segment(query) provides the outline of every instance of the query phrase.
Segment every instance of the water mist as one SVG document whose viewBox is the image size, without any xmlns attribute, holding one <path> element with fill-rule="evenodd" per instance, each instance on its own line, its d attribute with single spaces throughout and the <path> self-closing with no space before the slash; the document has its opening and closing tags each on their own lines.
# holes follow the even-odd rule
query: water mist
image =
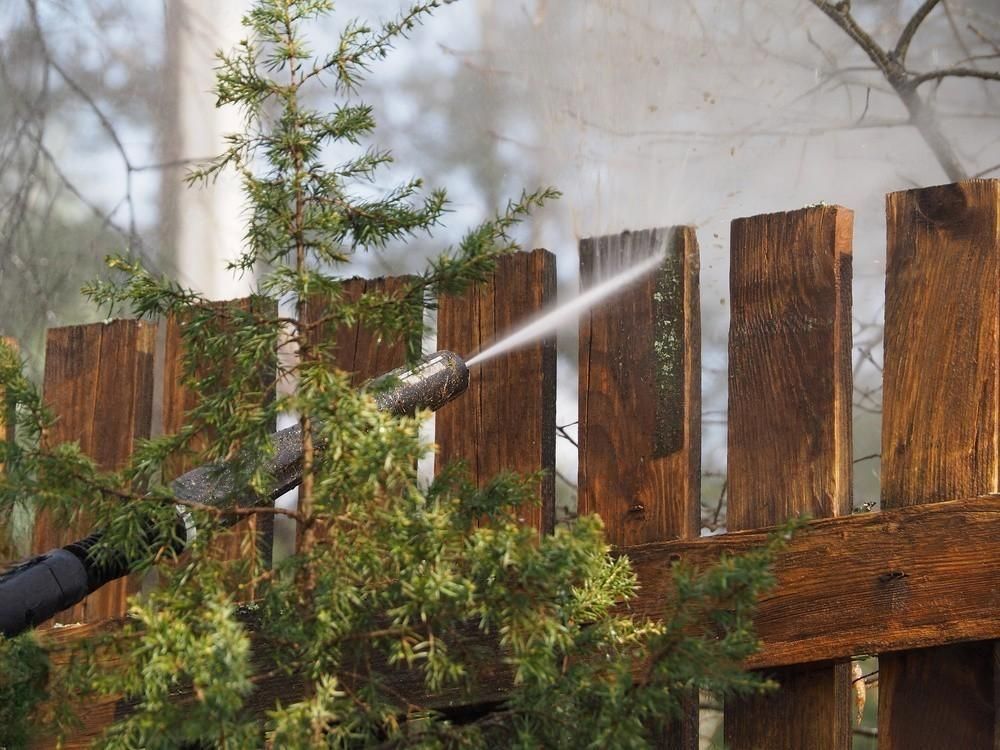
<svg viewBox="0 0 1000 750">
<path fill-rule="evenodd" d="M 656 254 L 636 265 L 594 286 L 509 334 L 483 351 L 470 358 L 467 362 L 468 367 L 480 364 L 538 339 L 577 317 L 603 300 L 619 292 L 654 270 L 664 261 L 663 254 Z"/>
</svg>

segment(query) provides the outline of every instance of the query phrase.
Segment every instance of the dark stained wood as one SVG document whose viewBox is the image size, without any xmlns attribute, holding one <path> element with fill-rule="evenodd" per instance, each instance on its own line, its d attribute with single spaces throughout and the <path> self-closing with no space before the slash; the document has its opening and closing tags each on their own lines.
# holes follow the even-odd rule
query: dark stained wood
<svg viewBox="0 0 1000 750">
<path fill-rule="evenodd" d="M 182 333 L 182 321 L 172 316 L 166 323 L 163 376 L 163 434 L 174 434 L 184 426 L 188 414 L 197 404 L 201 395 L 184 384 L 184 347 Z M 244 560 L 251 553 L 259 555 L 264 566 L 269 565 L 273 539 L 273 515 L 253 516 L 221 534 L 213 551 L 222 560 Z M 276 305 L 261 298 L 246 298 L 215 303 L 221 310 L 227 307 L 254 311 L 263 316 L 277 315 Z M 195 467 L 195 459 L 180 457 L 169 462 L 167 479 L 171 479 Z M 211 437 L 203 433 L 192 441 L 191 448 L 196 451 L 204 449 Z M 225 367 L 225 354 L 220 362 L 205 363 L 206 368 Z M 261 377 L 272 378 L 274 373 L 265 373 Z M 249 591 L 246 598 L 253 598 L 253 592 Z"/>
<path fill-rule="evenodd" d="M 338 368 L 352 374 L 352 381 L 356 386 L 406 363 L 406 341 L 401 338 L 393 340 L 384 340 L 375 332 L 357 323 L 349 326 L 320 325 L 310 336 L 310 342 L 332 355 L 332 363 Z M 403 293 L 411 283 L 412 277 L 400 276 L 369 279 L 355 277 L 344 282 L 344 298 L 348 301 L 356 301 L 366 294 L 397 296 Z M 326 308 L 318 299 L 310 304 L 308 318 L 313 321 L 321 319 L 326 314 Z"/>
<path fill-rule="evenodd" d="M 734 220 L 731 235 L 731 318 L 729 345 L 728 529 L 741 530 L 779 523 L 794 515 L 833 516 L 851 513 L 851 248 L 853 212 L 837 206 L 821 206 L 797 211 Z M 735 750 L 763 748 L 804 748 L 819 750 L 846 750 L 851 742 L 849 663 L 814 669 L 783 670 L 773 674 L 781 689 L 771 694 L 726 702 L 724 722 L 727 746 Z"/>
<path fill-rule="evenodd" d="M 966 640 L 1000 637 L 1000 588 L 995 584 L 1000 578 L 1000 496 L 988 496 L 814 521 L 796 535 L 775 562 L 776 589 L 762 597 L 755 621 L 763 649 L 746 662 L 748 668 L 768 668 L 847 659 L 852 656 L 955 643 Z M 638 617 L 664 617 L 672 597 L 670 569 L 679 560 L 700 569 L 717 561 L 721 553 L 740 554 L 767 542 L 769 528 L 704 538 L 645 544 L 628 551 L 641 585 L 638 598 L 629 604 L 628 611 Z M 498 668 L 500 659 L 484 665 L 483 683 L 478 691 L 466 694 L 456 691 L 428 697 L 412 675 L 398 675 L 387 684 L 412 700 L 439 707 L 479 703 L 501 697 L 509 685 L 509 675 Z M 300 678 L 280 676 L 262 685 L 252 704 L 262 710 L 280 696 L 286 702 L 301 691 Z M 46 630 L 44 642 L 63 646 L 89 637 L 114 623 Z M 113 700 L 83 715 L 82 736 L 92 736 L 115 711 Z M 56 653 L 52 661 L 65 664 L 69 654 Z M 490 653 L 495 646 L 484 639 L 479 644 Z M 266 663 L 266 651 L 256 658 Z"/>
<path fill-rule="evenodd" d="M 75 441 L 105 471 L 123 467 L 137 439 L 149 438 L 152 418 L 153 366 L 156 325 L 132 320 L 117 320 L 111 322 L 51 329 L 48 333 L 43 388 L 45 401 L 59 419 L 47 435 L 50 444 Z M 125 614 L 127 596 L 138 591 L 138 577 L 132 576 L 113 581 L 52 621 L 58 623 L 91 622 Z M 83 537 L 92 530 L 86 519 L 69 527 L 56 524 L 48 514 L 42 512 L 36 520 L 33 538 L 33 551 L 40 553 Z"/>
<path fill-rule="evenodd" d="M 436 413 L 435 440 L 440 449 L 435 461 L 439 467 L 457 459 L 465 462 L 473 479 L 480 487 L 503 470 L 526 474 L 547 470 L 539 488 L 541 503 L 520 509 L 524 524 L 536 527 L 542 533 L 550 533 L 554 525 L 555 401 L 555 340 L 550 337 L 505 354 L 473 368 L 468 392 Z M 491 278 L 459 296 L 441 298 L 438 314 L 437 346 L 467 358 L 492 344 L 555 302 L 555 258 L 549 251 L 537 249 L 529 253 L 520 252 L 501 258 Z"/>
<path fill-rule="evenodd" d="M 882 508 L 939 501 L 950 496 L 1000 491 L 1000 180 L 981 180 L 890 194 L 887 199 L 887 267 L 882 449 Z M 995 644 L 975 643 L 943 649 L 886 656 L 879 661 L 879 747 L 883 750 L 948 747 L 999 748 Z M 946 542 L 936 541 L 933 548 L 941 550 Z M 949 613 L 960 627 L 959 614 Z"/>
<path fill-rule="evenodd" d="M 609 542 L 622 549 L 645 542 L 698 537 L 700 525 L 701 396 L 699 258 L 696 235 L 692 227 L 674 227 L 586 239 L 580 243 L 581 283 L 584 290 L 653 256 L 663 256 L 663 263 L 656 271 L 581 316 L 579 356 L 579 446 L 578 493 L 580 513 L 598 513 L 605 523 Z M 698 697 L 692 696 L 680 721 L 672 723 L 656 746 L 678 750 L 698 747 Z"/>
<path fill-rule="evenodd" d="M 580 247 L 582 285 L 585 289 L 658 253 L 665 257 L 662 267 L 582 316 L 580 333 L 579 436 L 579 512 L 600 514 L 605 524 L 609 541 L 620 549 L 647 542 L 698 536 L 700 525 L 700 316 L 698 286 L 698 249 L 694 229 L 687 227 L 657 229 L 582 240 Z"/>
<path fill-rule="evenodd" d="M 314 349 L 313 355 L 334 367 L 351 374 L 351 382 L 356 386 L 405 364 L 407 356 L 407 342 L 401 337 L 391 340 L 385 340 L 376 332 L 358 322 L 352 325 L 336 325 L 332 322 L 321 322 L 327 315 L 329 309 L 324 301 L 318 297 L 310 300 L 306 315 L 307 321 L 315 325 L 308 333 L 307 340 Z M 406 292 L 412 280 L 411 276 L 368 278 L 356 277 L 345 280 L 343 286 L 343 298 L 345 302 L 358 302 L 365 294 L 397 296 Z M 317 535 L 322 534 L 322 523 L 317 528 Z M 296 533 L 300 540 L 301 529 Z"/>
<path fill-rule="evenodd" d="M 865 513 L 810 522 L 778 557 L 774 569 L 778 582 L 776 589 L 761 598 L 754 625 L 763 643 L 762 650 L 748 660 L 747 667 L 762 668 L 837 660 L 854 656 L 996 637 L 1000 630 L 1000 586 L 1000 556 L 995 554 L 1000 538 L 1000 495 L 873 513 Z M 641 583 L 640 597 L 628 609 L 639 616 L 663 616 L 671 594 L 670 563 L 682 560 L 699 568 L 709 564 L 723 553 L 737 554 L 765 542 L 767 529 L 632 548 L 628 553 Z"/>
</svg>

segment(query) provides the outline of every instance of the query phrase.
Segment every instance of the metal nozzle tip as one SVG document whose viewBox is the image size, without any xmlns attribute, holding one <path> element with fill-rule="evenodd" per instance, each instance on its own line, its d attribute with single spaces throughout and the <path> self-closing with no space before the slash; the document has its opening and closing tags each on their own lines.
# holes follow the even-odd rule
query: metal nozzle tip
<svg viewBox="0 0 1000 750">
<path fill-rule="evenodd" d="M 469 371 L 464 360 L 453 352 L 443 350 L 423 357 L 415 365 L 398 368 L 372 381 L 368 388 L 374 391 L 376 401 L 380 409 L 396 414 L 411 414 L 420 408 L 435 411 L 465 391 L 469 383 Z"/>
</svg>

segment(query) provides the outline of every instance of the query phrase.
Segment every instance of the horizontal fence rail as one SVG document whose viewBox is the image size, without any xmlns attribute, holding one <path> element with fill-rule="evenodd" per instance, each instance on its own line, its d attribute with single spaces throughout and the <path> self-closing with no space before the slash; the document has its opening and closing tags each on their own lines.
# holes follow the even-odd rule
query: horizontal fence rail
<svg viewBox="0 0 1000 750">
<path fill-rule="evenodd" d="M 879 748 L 998 747 L 1000 565 L 1000 180 L 973 181 L 888 195 L 888 218 L 881 511 L 852 514 L 851 479 L 851 210 L 827 205 L 733 221 L 729 347 L 728 534 L 699 538 L 701 405 L 698 244 L 691 227 L 663 228 L 583 240 L 579 248 L 583 287 L 655 254 L 664 258 L 658 270 L 579 321 L 579 511 L 601 514 L 617 554 L 629 555 L 642 587 L 629 612 L 654 618 L 665 613 L 674 563 L 707 566 L 724 554 L 752 549 L 789 516 L 805 514 L 812 519 L 775 562 L 776 588 L 761 598 L 755 624 L 763 646 L 745 665 L 775 676 L 782 688 L 774 694 L 725 706 L 725 741 L 730 748 L 849 748 L 852 737 L 850 659 L 864 655 L 880 655 Z M 121 466 L 138 440 L 151 434 L 155 400 L 162 399 L 163 430 L 174 432 L 203 395 L 180 387 L 183 356 L 178 320 L 169 320 L 157 353 L 157 324 L 119 321 L 49 331 L 43 389 L 59 421 L 48 440 L 74 440 L 103 467 Z M 555 342 L 551 337 L 477 367 L 469 393 L 437 414 L 438 467 L 453 458 L 466 461 L 480 485 L 500 470 L 549 471 L 539 486 L 541 505 L 524 509 L 523 523 L 545 534 L 554 529 Z M 440 300 L 437 345 L 468 356 L 555 301 L 555 257 L 540 249 L 503 258 L 491 278 L 463 295 Z M 316 325 L 309 343 L 360 382 L 404 362 L 405 345 L 383 343 L 363 328 Z M 67 627 L 43 631 L 44 642 L 67 645 L 114 628 L 140 581 L 124 578 L 56 619 Z M 496 644 L 483 640 L 483 669 L 477 690 L 426 696 L 412 676 L 385 668 L 393 689 L 433 708 L 500 700 L 511 680 Z M 219 555 L 269 564 L 272 545 L 271 519 L 240 524 Z M 84 747 L 129 706 L 109 699 L 81 709 L 82 729 L 64 747 Z M 302 695 L 303 679 L 277 671 L 252 694 L 252 709 L 260 711 Z M 698 696 L 657 746 L 690 750 L 698 746 Z M 43 514 L 35 524 L 33 547 L 38 553 L 77 537 L 84 529 L 61 529 Z M 344 296 L 402 293 L 409 280 L 402 277 L 346 281 Z M 319 303 L 307 306 L 312 321 L 326 320 Z M 247 311 L 260 301 L 218 303 Z M 266 644 L 256 644 L 255 659 L 267 664 Z M 162 371 L 162 393 L 153 393 L 156 371 Z M 0 427 L 10 437 L 6 409 Z"/>
</svg>

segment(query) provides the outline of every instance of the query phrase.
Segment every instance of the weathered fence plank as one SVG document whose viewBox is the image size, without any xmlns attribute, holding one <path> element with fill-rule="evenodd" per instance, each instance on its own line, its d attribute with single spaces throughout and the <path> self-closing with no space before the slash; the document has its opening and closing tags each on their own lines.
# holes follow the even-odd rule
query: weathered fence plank
<svg viewBox="0 0 1000 750">
<path fill-rule="evenodd" d="M 887 199 L 888 230 L 882 450 L 882 508 L 938 501 L 951 496 L 1000 491 L 1000 180 L 981 180 L 890 194 Z M 994 643 L 972 643 L 954 647 L 882 657 L 879 664 L 879 747 L 883 750 L 938 747 L 993 748 L 1000 746 L 997 704 L 996 649 Z M 908 576 L 897 583 L 900 598 L 906 596 L 914 582 L 910 569 L 901 568 Z M 962 627 L 962 616 L 954 610 L 943 613 L 956 627 Z M 934 549 L 944 551 L 945 540 L 934 540 Z"/>
<path fill-rule="evenodd" d="M 605 524 L 609 542 L 621 549 L 647 542 L 698 537 L 700 526 L 701 392 L 699 266 L 697 239 L 691 226 L 631 232 L 583 240 L 580 244 L 581 286 L 586 289 L 657 254 L 665 260 L 656 271 L 582 316 L 579 342 L 579 429 L 578 500 L 580 513 L 598 513 Z M 658 742 L 663 748 L 696 748 L 698 744 L 698 700 L 693 696 L 681 717 Z"/>
<path fill-rule="evenodd" d="M 403 365 L 406 361 L 406 341 L 401 338 L 391 341 L 386 340 L 359 321 L 352 325 L 336 325 L 333 321 L 321 322 L 328 312 L 326 304 L 318 297 L 311 300 L 306 312 L 306 322 L 311 325 L 306 336 L 310 346 L 316 348 L 313 355 L 333 366 L 351 374 L 351 382 L 357 387 L 366 381 Z M 400 276 L 369 279 L 357 277 L 346 280 L 343 286 L 343 297 L 345 302 L 357 302 L 364 294 L 373 294 L 393 296 L 404 293 L 412 277 Z M 321 535 L 324 527 L 321 523 L 317 528 L 317 535 Z M 301 527 L 296 530 L 300 542 L 301 538 Z"/>
<path fill-rule="evenodd" d="M 580 245 L 581 281 L 584 289 L 656 254 L 663 254 L 664 266 L 582 317 L 580 334 L 579 427 L 579 512 L 599 514 L 605 523 L 609 542 L 621 549 L 647 542 L 698 536 L 699 530 L 701 388 L 697 241 L 692 227 L 649 230 L 583 240 Z"/>
<path fill-rule="evenodd" d="M 995 637 L 1000 633 L 1000 587 L 1000 557 L 996 553 L 1000 539 L 1000 496 L 987 496 L 971 500 L 959 500 L 878 513 L 864 513 L 814 521 L 794 537 L 775 562 L 776 588 L 761 598 L 754 622 L 763 649 L 748 660 L 747 667 L 760 668 L 841 660 L 855 656 Z M 723 553 L 737 554 L 765 543 L 768 530 L 763 529 L 633 548 L 628 553 L 641 583 L 639 598 L 628 607 L 635 615 L 663 617 L 671 597 L 670 565 L 679 560 L 700 567 L 710 564 Z"/>
<path fill-rule="evenodd" d="M 436 412 L 435 440 L 440 448 L 436 460 L 439 467 L 453 460 L 464 460 L 474 482 L 481 486 L 502 470 L 526 474 L 546 469 L 540 488 L 541 503 L 520 509 L 525 523 L 549 534 L 554 525 L 555 405 L 555 338 L 547 338 L 474 367 L 468 393 Z M 517 253 L 501 258 L 491 278 L 459 296 L 441 298 L 438 313 L 437 347 L 465 357 L 481 351 L 555 301 L 555 257 L 546 250 L 537 249 L 529 253 Z"/>
<path fill-rule="evenodd" d="M 310 335 L 310 342 L 331 352 L 333 363 L 339 368 L 352 374 L 352 382 L 357 385 L 404 364 L 406 360 L 406 342 L 401 339 L 386 341 L 360 323 L 349 326 L 336 326 L 332 324 L 318 326 Z M 405 276 L 368 279 L 357 277 L 344 281 L 344 300 L 356 301 L 366 294 L 398 295 L 405 290 L 411 279 Z M 311 306 L 308 314 L 309 320 L 320 320 L 327 309 L 316 300 Z M 334 344 L 334 349 L 328 349 L 329 344 Z"/>
<path fill-rule="evenodd" d="M 731 292 L 732 314 L 729 342 L 728 529 L 741 530 L 776 524 L 801 513 L 820 518 L 851 513 L 851 314 L 850 310 L 852 211 L 831 205 L 801 210 L 734 220 L 731 235 Z M 724 720 L 727 745 L 734 750 L 764 748 L 800 748 L 839 750 L 850 748 L 849 664 L 813 669 L 782 670 L 774 675 L 781 687 L 774 693 L 726 703 Z"/>
<path fill-rule="evenodd" d="M 166 323 L 163 375 L 163 405 L 162 418 L 164 434 L 174 434 L 184 426 L 188 414 L 206 394 L 200 394 L 184 384 L 184 347 L 181 321 L 172 316 Z M 213 551 L 221 560 L 242 560 L 252 553 L 258 555 L 261 566 L 269 565 L 273 542 L 273 515 L 251 517 L 220 534 Z M 250 298 L 212 303 L 222 311 L 229 308 L 256 312 L 265 317 L 277 314 L 276 306 L 259 298 Z M 169 462 L 167 478 L 173 478 L 196 466 L 194 459 L 178 459 Z M 203 450 L 211 436 L 202 433 L 191 442 L 191 449 Z M 215 361 L 205 364 L 206 371 L 213 371 L 225 366 L 223 362 Z M 240 599 L 252 599 L 255 593 L 251 589 L 242 595 Z M 269 378 L 272 373 L 262 373 L 262 378 Z"/>
<path fill-rule="evenodd" d="M 130 455 L 136 440 L 149 437 L 152 417 L 153 367 L 156 325 L 132 320 L 117 320 L 111 322 L 51 329 L 48 333 L 43 385 L 44 400 L 59 418 L 47 437 L 52 444 L 73 441 L 104 470 L 120 469 Z M 91 622 L 124 615 L 126 609 L 126 597 L 138 589 L 138 580 L 133 576 L 112 582 L 54 619 L 56 623 Z M 33 538 L 33 551 L 39 553 L 68 543 L 91 532 L 86 520 L 68 528 L 54 523 L 52 518 L 43 513 L 36 520 Z"/>
</svg>

